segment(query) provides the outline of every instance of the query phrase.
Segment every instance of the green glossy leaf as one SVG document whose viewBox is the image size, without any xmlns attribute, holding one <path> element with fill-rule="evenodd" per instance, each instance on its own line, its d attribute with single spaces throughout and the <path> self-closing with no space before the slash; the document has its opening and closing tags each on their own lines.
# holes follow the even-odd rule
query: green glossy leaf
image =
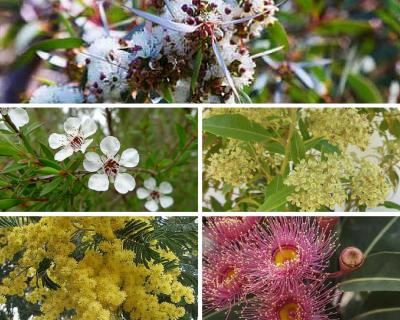
<svg viewBox="0 0 400 320">
<path fill-rule="evenodd" d="M 273 134 L 271 131 L 263 127 L 257 123 L 249 120 L 245 117 L 241 115 L 237 114 L 223 114 L 219 115 L 216 115 L 209 118 L 203 120 L 203 130 L 222 137 L 227 138 L 231 138 L 240 140 L 245 141 L 264 141 L 270 138 Z"/>
<path fill-rule="evenodd" d="M 58 170 L 61 170 L 62 168 L 59 164 L 59 163 L 53 160 L 51 160 L 40 158 L 39 160 L 41 164 L 43 164 L 45 166 L 54 168 Z"/>
<path fill-rule="evenodd" d="M 190 89 L 190 96 L 192 96 L 195 91 L 198 81 L 199 73 L 203 57 L 203 52 L 201 46 L 197 51 L 195 56 L 195 60 L 193 69 L 193 73 L 191 78 Z"/>
<path fill-rule="evenodd" d="M 304 142 L 301 135 L 296 131 L 294 131 L 290 142 L 290 156 L 291 160 L 295 163 L 299 163 L 301 160 L 305 158 L 305 147 Z"/>
<path fill-rule="evenodd" d="M 266 199 L 262 205 L 256 210 L 259 212 L 270 212 L 275 211 L 284 205 L 286 202 L 287 197 L 294 192 L 295 188 L 292 186 L 283 186 L 280 190 L 266 197 Z"/>
<path fill-rule="evenodd" d="M 47 52 L 52 51 L 58 49 L 70 49 L 79 47 L 83 45 L 84 41 L 79 38 L 65 38 L 61 39 L 56 39 L 44 40 L 40 42 L 34 44 L 28 49 L 20 56 L 18 57 L 16 63 L 16 67 L 27 63 L 32 60 L 35 56 L 37 51 L 42 50 Z"/>
<path fill-rule="evenodd" d="M 17 199 L 0 199 L 0 210 L 6 210 L 18 205 L 22 203 L 22 201 Z"/>
<path fill-rule="evenodd" d="M 55 175 L 59 174 L 60 171 L 52 167 L 43 167 L 38 170 L 38 173 L 45 174 L 57 174 Z"/>
<path fill-rule="evenodd" d="M 359 75 L 354 74 L 350 74 L 348 77 L 347 82 L 350 87 L 354 93 L 361 102 L 370 103 L 383 103 L 384 101 L 378 89 L 373 82 Z"/>
<path fill-rule="evenodd" d="M 385 201 L 383 205 L 383 206 L 387 208 L 399 210 L 400 212 L 400 204 L 394 203 L 396 202 L 389 201 Z"/>
<path fill-rule="evenodd" d="M 3 142 L 0 142 L 0 156 L 14 156 L 18 154 L 18 149 L 16 148 L 11 144 L 5 141 L 1 141 Z"/>
<path fill-rule="evenodd" d="M 357 292 L 362 291 L 400 291 L 400 272 L 399 268 L 400 262 L 400 252 L 389 252 L 385 251 L 372 254 L 367 257 L 363 266 L 358 270 L 343 279 L 340 284 L 340 288 L 345 291 L 353 291 Z"/>
<path fill-rule="evenodd" d="M 281 46 L 285 47 L 282 50 L 286 53 L 289 49 L 289 43 L 288 36 L 284 28 L 280 22 L 277 21 L 267 27 L 268 39 L 271 41 L 272 45 L 271 47 L 273 48 Z"/>
<path fill-rule="evenodd" d="M 57 188 L 64 180 L 64 178 L 62 177 L 58 177 L 51 181 L 51 182 L 46 184 L 44 188 L 42 190 L 40 194 L 40 196 L 44 196 L 44 195 L 48 194 Z"/>
</svg>

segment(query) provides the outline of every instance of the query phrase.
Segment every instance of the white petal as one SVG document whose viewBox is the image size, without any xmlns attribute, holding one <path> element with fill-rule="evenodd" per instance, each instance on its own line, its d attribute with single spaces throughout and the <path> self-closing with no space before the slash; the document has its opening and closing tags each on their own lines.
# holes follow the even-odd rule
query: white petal
<svg viewBox="0 0 400 320">
<path fill-rule="evenodd" d="M 153 212 L 158 211 L 159 207 L 156 201 L 154 200 L 150 200 L 145 203 L 145 208 L 149 211 Z"/>
<path fill-rule="evenodd" d="M 66 135 L 54 133 L 50 135 L 48 140 L 50 148 L 55 149 L 57 149 L 68 144 L 68 140 Z"/>
<path fill-rule="evenodd" d="M 11 120 L 17 128 L 19 128 L 25 125 L 29 122 L 29 118 L 28 114 L 26 110 L 22 108 L 12 108 L 8 113 L 9 116 Z"/>
<path fill-rule="evenodd" d="M 97 130 L 97 126 L 94 120 L 90 119 L 86 119 L 81 125 L 81 132 L 85 138 L 86 138 L 94 134 Z"/>
<path fill-rule="evenodd" d="M 83 166 L 85 170 L 91 172 L 95 172 L 99 170 L 102 166 L 103 164 L 98 154 L 94 152 L 89 152 L 85 154 L 85 158 L 83 162 Z"/>
<path fill-rule="evenodd" d="M 124 194 L 125 194 L 130 191 L 133 191 L 136 185 L 135 180 L 132 176 L 126 173 L 120 173 L 116 176 L 114 184 L 115 188 L 119 193 Z"/>
<path fill-rule="evenodd" d="M 139 155 L 136 149 L 132 148 L 128 148 L 130 149 L 127 149 L 122 153 L 120 161 L 120 165 L 131 168 L 137 166 L 139 162 Z"/>
<path fill-rule="evenodd" d="M 54 159 L 57 161 L 62 161 L 71 156 L 72 156 L 73 152 L 74 152 L 73 148 L 69 146 L 66 146 L 61 149 L 61 150 L 56 153 Z"/>
<path fill-rule="evenodd" d="M 107 136 L 109 137 L 106 137 L 101 141 L 100 146 L 101 151 L 108 157 L 113 157 L 116 155 L 120 148 L 120 143 L 118 139 L 112 136 Z"/>
<path fill-rule="evenodd" d="M 173 190 L 173 189 L 172 185 L 168 182 L 162 182 L 159 187 L 160 192 L 164 194 L 168 194 L 172 192 Z"/>
<path fill-rule="evenodd" d="M 172 197 L 168 196 L 161 196 L 160 199 L 160 203 L 163 208 L 167 208 L 173 205 L 174 202 Z"/>
<path fill-rule="evenodd" d="M 80 124 L 81 122 L 79 118 L 73 117 L 69 117 L 64 124 L 64 128 L 65 132 L 71 135 L 76 135 L 79 131 Z"/>
<path fill-rule="evenodd" d="M 80 151 L 83 153 L 85 153 L 87 148 L 93 141 L 93 139 L 86 139 L 82 146 L 80 147 Z"/>
<path fill-rule="evenodd" d="M 140 199 L 144 199 L 148 197 L 150 195 L 150 191 L 144 188 L 138 188 L 136 192 L 137 193 L 137 197 Z"/>
<path fill-rule="evenodd" d="M 89 188 L 96 191 L 107 191 L 109 187 L 109 183 L 108 176 L 104 174 L 94 174 L 89 178 L 88 185 Z"/>
<path fill-rule="evenodd" d="M 152 191 L 156 188 L 156 180 L 152 177 L 149 178 L 144 181 L 144 187 L 149 190 Z"/>
</svg>

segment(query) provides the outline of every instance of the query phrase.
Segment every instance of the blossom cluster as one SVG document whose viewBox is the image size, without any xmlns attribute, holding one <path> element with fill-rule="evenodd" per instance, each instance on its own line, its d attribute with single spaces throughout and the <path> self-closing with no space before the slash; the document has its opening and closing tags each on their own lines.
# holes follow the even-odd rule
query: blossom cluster
<svg viewBox="0 0 400 320">
<path fill-rule="evenodd" d="M 158 15 L 129 6 L 123 7 L 136 16 L 144 19 L 145 23 L 140 27 L 120 33 L 110 31 L 102 1 L 98 2 L 104 29 L 97 27 L 90 36 L 83 34 L 88 45 L 80 52 L 69 57 L 67 65 L 84 79 L 82 86 L 70 84 L 65 85 L 43 86 L 37 89 L 30 99 L 30 103 L 62 103 L 123 101 L 143 93 L 147 100 L 157 100 L 153 92 L 158 93 L 158 98 L 162 97 L 177 102 L 232 102 L 242 100 L 242 89 L 253 82 L 255 71 L 255 58 L 263 55 L 250 56 L 249 43 L 252 38 L 259 37 L 264 27 L 277 21 L 274 16 L 278 9 L 273 0 L 241 1 L 201 0 L 168 0 L 150 2 Z M 279 48 L 265 51 L 265 55 Z"/>
<path fill-rule="evenodd" d="M 48 139 L 48 143 L 51 149 L 58 150 L 54 156 L 55 160 L 61 162 L 71 157 L 76 153 L 80 153 L 84 154 L 83 167 L 87 173 L 94 173 L 89 177 L 88 184 L 88 188 L 95 191 L 104 192 L 109 190 L 110 183 L 114 184 L 115 190 L 120 194 L 126 194 L 134 190 L 136 186 L 135 178 L 127 171 L 138 166 L 140 157 L 138 151 L 134 148 L 129 148 L 119 154 L 121 146 L 120 141 L 115 136 L 107 136 L 102 139 L 99 145 L 102 154 L 87 150 L 92 144 L 94 140 L 90 137 L 96 133 L 97 129 L 97 124 L 92 118 L 86 119 L 75 117 L 69 117 L 65 122 L 63 126 L 65 132 L 61 134 L 57 133 L 52 133 Z M 174 191 L 172 186 L 169 182 L 163 181 L 157 187 L 157 182 L 153 176 L 144 180 L 143 187 L 137 188 L 137 197 L 146 201 L 144 207 L 150 211 L 158 211 L 160 207 L 165 208 L 171 207 L 174 201 L 170 194 Z M 29 123 L 29 114 L 22 108 L 0 108 L 0 112 L 3 117 L 8 117 L 17 130 L 21 127 Z"/>
<path fill-rule="evenodd" d="M 0 263 L 4 264 L 14 260 L 11 270 L 3 279 L 0 285 L 0 293 L 3 303 L 7 297 L 15 295 L 23 297 L 28 301 L 39 304 L 41 315 L 32 318 L 36 320 L 56 320 L 66 311 L 73 311 L 72 319 L 103 320 L 118 319 L 122 311 L 133 319 L 152 319 L 175 320 L 184 316 L 185 310 L 181 305 L 194 303 L 194 293 L 192 288 L 182 284 L 180 280 L 180 268 L 166 270 L 163 264 L 151 261 L 147 265 L 135 262 L 135 252 L 124 248 L 123 240 L 115 235 L 132 219 L 117 217 L 43 217 L 38 222 L 19 227 L 1 229 Z M 154 246 L 153 250 L 158 251 L 165 261 L 179 261 L 178 257 L 171 251 Z M 82 256 L 75 254 L 82 249 L 75 240 L 79 235 L 81 244 L 86 243 L 86 249 Z M 149 224 L 153 218 L 136 217 L 134 221 Z M 49 261 L 47 269 L 43 270 L 44 261 Z M 45 279 L 54 286 L 45 285 Z M 169 296 L 169 301 L 163 298 Z M 19 258 L 15 262 L 16 254 Z"/>
<path fill-rule="evenodd" d="M 204 249 L 203 281 L 204 281 L 203 299 L 205 311 L 215 310 L 229 310 L 235 305 L 243 303 L 241 313 L 243 319 L 276 320 L 291 319 L 306 320 L 315 319 L 328 320 L 333 314 L 330 306 L 337 294 L 337 288 L 333 285 L 328 285 L 326 270 L 329 265 L 329 260 L 336 248 L 336 237 L 329 230 L 310 218 L 290 217 L 265 218 L 255 217 L 210 217 L 203 231 L 208 243 Z M 247 300 L 248 296 L 253 298 Z"/>
<path fill-rule="evenodd" d="M 203 149 L 204 174 L 211 189 L 220 191 L 231 201 L 233 210 L 239 210 L 237 204 L 242 200 L 254 206 L 265 193 L 268 198 L 268 185 L 279 178 L 283 185 L 294 190 L 287 197 L 286 209 L 307 211 L 326 210 L 358 210 L 377 207 L 385 202 L 396 187 L 397 171 L 400 165 L 399 156 L 400 140 L 386 129 L 387 123 L 397 123 L 398 111 L 370 110 L 343 108 L 298 109 L 262 108 L 211 108 L 204 113 L 205 120 L 216 116 L 238 114 L 272 132 L 270 141 L 251 141 L 244 139 L 227 137 L 217 138 L 211 134 Z M 300 140 L 303 155 L 297 159 L 291 154 L 295 137 Z"/>
</svg>

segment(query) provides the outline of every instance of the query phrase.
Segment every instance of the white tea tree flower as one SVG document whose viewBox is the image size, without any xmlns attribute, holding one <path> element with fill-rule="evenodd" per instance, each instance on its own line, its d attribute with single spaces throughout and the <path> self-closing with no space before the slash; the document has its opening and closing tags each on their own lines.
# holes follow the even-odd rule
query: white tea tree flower
<svg viewBox="0 0 400 320">
<path fill-rule="evenodd" d="M 0 110 L 0 114 L 3 116 L 8 116 L 17 129 L 29 123 L 29 116 L 26 110 L 22 108 L 17 108 L 19 107 L 13 108 L 5 107 L 1 107 Z"/>
<path fill-rule="evenodd" d="M 174 202 L 172 197 L 167 195 L 172 193 L 173 189 L 172 185 L 168 182 L 161 182 L 157 188 L 156 180 L 152 177 L 144 180 L 144 188 L 137 188 L 137 195 L 139 199 L 146 199 L 145 208 L 150 211 L 154 212 L 159 210 L 159 204 L 164 209 L 172 206 Z"/>
<path fill-rule="evenodd" d="M 91 119 L 82 120 L 82 119 L 74 117 L 69 117 L 64 124 L 64 129 L 66 134 L 61 134 L 55 133 L 51 134 L 48 141 L 49 145 L 52 149 L 56 149 L 60 148 L 62 149 L 55 154 L 55 160 L 62 161 L 71 156 L 76 152 L 80 151 L 85 154 L 87 148 L 93 141 L 93 139 L 87 139 L 91 136 L 97 131 L 97 126 L 95 122 Z"/>
<path fill-rule="evenodd" d="M 100 156 L 94 152 L 89 152 L 85 154 L 83 165 L 86 171 L 91 172 L 98 172 L 89 178 L 88 187 L 93 190 L 98 191 L 107 191 L 109 188 L 109 182 L 114 183 L 114 186 L 117 192 L 124 194 L 134 190 L 136 185 L 135 180 L 130 174 L 126 173 L 126 168 L 132 168 L 137 166 L 139 162 L 139 155 L 136 149 L 132 148 L 129 148 L 122 152 L 121 156 L 117 155 L 117 154 L 120 149 L 120 142 L 116 137 L 108 136 L 103 139 L 100 144 L 100 148 L 104 156 Z"/>
</svg>

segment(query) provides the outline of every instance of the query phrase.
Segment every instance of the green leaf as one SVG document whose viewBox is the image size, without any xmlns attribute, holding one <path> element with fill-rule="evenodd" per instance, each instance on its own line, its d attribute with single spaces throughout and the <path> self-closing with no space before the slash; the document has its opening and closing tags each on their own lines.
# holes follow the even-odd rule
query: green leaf
<svg viewBox="0 0 400 320">
<path fill-rule="evenodd" d="M 38 173 L 45 174 L 53 174 L 57 175 L 59 174 L 59 170 L 56 169 L 52 167 L 43 167 L 38 170 Z"/>
<path fill-rule="evenodd" d="M 11 165 L 10 165 L 3 170 L 0 171 L 0 175 L 1 174 L 11 173 L 17 171 L 26 167 L 26 165 L 22 164 L 13 164 Z"/>
<path fill-rule="evenodd" d="M 6 210 L 18 205 L 22 203 L 22 201 L 17 199 L 0 199 L 0 209 L 2 210 Z"/>
<path fill-rule="evenodd" d="M 383 206 L 387 208 L 399 210 L 400 212 L 400 205 L 394 202 L 390 201 L 385 201 L 383 205 Z"/>
<path fill-rule="evenodd" d="M 47 184 L 45 186 L 42 190 L 40 194 L 40 196 L 43 196 L 53 191 L 54 190 L 63 182 L 64 178 L 62 177 L 58 177 L 54 179 L 54 180 Z"/>
<path fill-rule="evenodd" d="M 273 49 L 275 47 L 284 46 L 283 51 L 286 52 L 289 50 L 289 42 L 287 34 L 284 28 L 280 22 L 279 21 L 275 21 L 274 23 L 269 25 L 267 28 L 268 38 L 271 41 Z"/>
<path fill-rule="evenodd" d="M 267 196 L 265 202 L 256 210 L 259 212 L 270 212 L 275 211 L 286 203 L 287 200 L 286 200 L 288 196 L 294 192 L 295 188 L 292 186 L 284 186 L 283 188 L 269 196 Z"/>
<path fill-rule="evenodd" d="M 285 146 L 280 143 L 279 142 L 270 140 L 264 143 L 263 144 L 266 150 L 272 153 L 276 153 L 284 155 L 285 153 Z"/>
<path fill-rule="evenodd" d="M 59 163 L 55 161 L 42 158 L 39 158 L 40 163 L 45 166 L 54 168 L 58 170 L 61 170 L 62 168 L 59 164 Z"/>
<path fill-rule="evenodd" d="M 18 154 L 18 149 L 13 146 L 13 145 L 5 141 L 1 142 L 0 143 L 0 156 L 13 156 Z"/>
<path fill-rule="evenodd" d="M 346 20 L 338 19 L 332 19 L 325 22 L 321 23 L 315 31 L 320 34 L 332 36 L 337 35 L 343 34 L 348 35 L 356 35 L 371 31 L 372 31 L 371 25 L 366 21 L 351 20 L 347 19 Z"/>
<path fill-rule="evenodd" d="M 19 227 L 29 225 L 29 224 L 38 222 L 40 219 L 40 217 L 30 217 L 22 216 L 20 217 L 0 217 L 0 227 L 3 228 Z"/>
<path fill-rule="evenodd" d="M 198 78 L 201 65 L 203 57 L 203 52 L 201 47 L 200 46 L 196 53 L 195 58 L 194 66 L 193 69 L 193 73 L 191 78 L 190 89 L 190 97 L 192 97 L 193 93 L 194 93 L 198 82 Z"/>
<path fill-rule="evenodd" d="M 42 151 L 44 156 L 48 159 L 53 160 L 54 158 L 54 156 L 52 152 L 48 147 L 41 143 L 40 142 L 40 147 Z"/>
<path fill-rule="evenodd" d="M 272 132 L 263 127 L 257 123 L 249 120 L 245 117 L 241 115 L 237 114 L 223 114 L 219 115 L 216 115 L 209 118 L 203 120 L 203 130 L 222 137 L 227 138 L 231 138 L 240 140 L 245 141 L 264 141 L 270 138 L 273 134 Z"/>
<path fill-rule="evenodd" d="M 400 260 L 400 252 L 388 252 L 384 252 L 374 253 L 367 257 L 363 266 L 358 270 L 354 272 L 344 279 L 340 284 L 340 288 L 345 291 L 351 291 L 355 292 L 366 291 L 364 292 L 373 291 L 400 291 L 400 274 L 399 270 Z"/>
<path fill-rule="evenodd" d="M 186 134 L 184 128 L 179 124 L 177 124 L 175 125 L 176 129 L 179 139 L 179 147 L 181 150 L 184 146 L 186 142 Z"/>
<path fill-rule="evenodd" d="M 305 158 L 305 146 L 302 138 L 298 132 L 294 131 L 291 138 L 290 145 L 290 154 L 291 160 L 295 163 L 299 163 L 301 160 Z"/>
<path fill-rule="evenodd" d="M 329 143 L 327 140 L 323 139 L 318 139 L 318 140 L 314 142 L 308 141 L 310 142 L 306 142 L 305 146 L 306 150 L 313 148 L 322 152 L 323 153 L 334 153 L 341 154 L 341 152 L 339 148 Z"/>
<path fill-rule="evenodd" d="M 354 74 L 350 74 L 348 77 L 347 82 L 351 88 L 354 93 L 361 102 L 370 103 L 383 103 L 384 101 L 378 89 L 373 82 L 362 76 Z"/>
<path fill-rule="evenodd" d="M 32 60 L 35 56 L 37 51 L 42 50 L 47 52 L 52 51 L 58 49 L 70 49 L 79 47 L 84 45 L 84 41 L 79 38 L 64 38 L 62 39 L 56 39 L 44 40 L 40 42 L 34 44 L 28 49 L 20 56 L 18 57 L 14 67 L 17 67 L 27 63 Z"/>
</svg>

